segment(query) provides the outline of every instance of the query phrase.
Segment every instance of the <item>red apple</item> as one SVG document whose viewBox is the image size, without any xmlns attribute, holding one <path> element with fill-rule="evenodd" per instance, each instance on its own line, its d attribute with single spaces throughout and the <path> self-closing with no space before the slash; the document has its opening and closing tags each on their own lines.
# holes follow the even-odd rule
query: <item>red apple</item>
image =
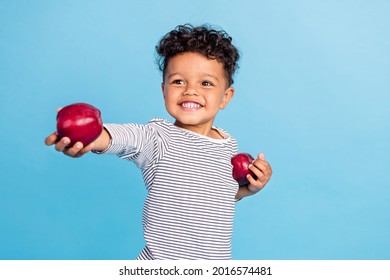
<svg viewBox="0 0 390 280">
<path fill-rule="evenodd" d="M 255 178 L 256 178 L 255 174 L 250 170 L 249 170 L 248 166 L 251 164 L 254 159 L 250 154 L 246 153 L 239 153 L 237 154 L 231 158 L 231 162 L 233 166 L 232 174 L 233 178 L 237 181 L 240 186 L 245 185 L 249 183 L 246 177 L 249 174 Z"/>
<path fill-rule="evenodd" d="M 68 137 L 71 141 L 68 147 L 72 146 L 77 142 L 81 142 L 85 147 L 92 142 L 101 134 L 103 127 L 100 110 L 91 105 L 84 103 L 75 103 L 62 108 L 57 115 L 57 130 L 59 138 Z"/>
</svg>

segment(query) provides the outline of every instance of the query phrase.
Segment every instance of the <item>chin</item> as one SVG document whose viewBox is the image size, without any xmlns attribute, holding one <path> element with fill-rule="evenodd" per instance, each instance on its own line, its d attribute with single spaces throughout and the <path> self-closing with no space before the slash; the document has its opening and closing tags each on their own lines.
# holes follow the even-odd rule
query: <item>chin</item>
<svg viewBox="0 0 390 280">
<path fill-rule="evenodd" d="M 195 126 L 200 124 L 199 122 L 194 120 L 195 121 L 183 120 L 175 119 L 175 125 L 182 127 L 189 126 Z"/>
</svg>

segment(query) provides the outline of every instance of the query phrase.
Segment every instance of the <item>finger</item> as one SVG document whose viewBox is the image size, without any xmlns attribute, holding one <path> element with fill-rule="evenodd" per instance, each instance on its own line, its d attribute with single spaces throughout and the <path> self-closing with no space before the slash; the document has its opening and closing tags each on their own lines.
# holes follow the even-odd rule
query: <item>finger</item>
<svg viewBox="0 0 390 280">
<path fill-rule="evenodd" d="M 258 183 L 257 179 L 253 177 L 253 176 L 249 174 L 250 175 L 246 175 L 248 176 L 246 177 L 250 185 L 258 185 Z"/>
<path fill-rule="evenodd" d="M 93 150 L 95 143 L 96 142 L 93 142 L 83 148 L 81 152 L 84 154 L 92 150 Z"/>
<path fill-rule="evenodd" d="M 272 172 L 272 169 L 270 165 L 267 161 L 261 160 L 256 160 L 251 164 L 254 165 L 257 169 L 261 170 L 262 173 L 267 176 L 271 176 Z"/>
<path fill-rule="evenodd" d="M 94 143 L 96 142 L 92 142 L 92 143 L 88 145 L 77 152 L 77 154 L 73 157 L 80 157 L 89 152 L 94 148 Z"/>
<path fill-rule="evenodd" d="M 73 146 L 68 148 L 65 150 L 64 151 L 65 154 L 72 157 L 78 157 L 82 155 L 80 154 L 83 148 L 83 144 L 80 142 L 76 142 Z"/>
<path fill-rule="evenodd" d="M 257 160 L 256 160 L 251 164 L 250 164 L 248 168 L 254 173 L 257 175 L 265 175 L 267 171 L 268 168 L 266 162 Z"/>
<path fill-rule="evenodd" d="M 264 186 L 263 184 L 262 184 L 252 176 L 251 175 L 247 175 L 247 179 L 249 183 L 248 185 L 248 189 L 253 193 L 255 193 L 261 190 Z"/>
<path fill-rule="evenodd" d="M 55 132 L 45 138 L 45 144 L 49 146 L 55 144 L 58 140 L 58 136 L 57 132 Z"/>
<path fill-rule="evenodd" d="M 66 147 L 70 144 L 71 140 L 67 137 L 64 137 L 58 141 L 55 146 L 55 148 L 56 150 L 61 152 L 66 151 L 64 150 L 68 148 Z"/>
<path fill-rule="evenodd" d="M 257 166 L 253 165 L 253 164 L 249 166 L 249 168 L 254 174 L 257 178 L 255 178 L 261 185 L 261 187 L 265 186 L 267 184 L 271 177 L 272 171 L 270 168 L 269 164 L 266 162 L 260 162 L 262 163 L 257 163 Z"/>
<path fill-rule="evenodd" d="M 265 161 L 265 157 L 263 153 L 259 153 L 258 155 L 258 159 L 259 159 L 263 161 Z"/>
<path fill-rule="evenodd" d="M 268 180 L 266 175 L 261 170 L 256 167 L 252 165 L 250 168 L 250 169 L 256 177 L 252 176 L 251 175 L 255 181 L 262 185 L 266 185 L 265 184 Z"/>
</svg>

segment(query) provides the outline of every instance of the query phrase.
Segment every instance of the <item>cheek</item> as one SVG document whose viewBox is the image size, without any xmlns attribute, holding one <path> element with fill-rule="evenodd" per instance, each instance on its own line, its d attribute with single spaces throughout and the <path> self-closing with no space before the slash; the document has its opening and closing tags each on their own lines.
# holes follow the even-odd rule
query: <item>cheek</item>
<svg viewBox="0 0 390 280">
<path fill-rule="evenodd" d="M 175 105 L 176 104 L 176 100 L 173 95 L 174 94 L 170 93 L 164 92 L 163 97 L 164 95 L 164 100 L 166 108 L 167 107 L 171 107 Z"/>
</svg>

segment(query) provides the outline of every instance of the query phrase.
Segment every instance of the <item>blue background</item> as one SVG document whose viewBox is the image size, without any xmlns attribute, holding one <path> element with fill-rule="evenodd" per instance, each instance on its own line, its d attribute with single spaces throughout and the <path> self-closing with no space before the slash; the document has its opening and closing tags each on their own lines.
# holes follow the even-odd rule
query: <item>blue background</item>
<svg viewBox="0 0 390 280">
<path fill-rule="evenodd" d="M 163 35 L 179 24 L 190 23 L 197 24 L 210 23 L 223 28 L 232 36 L 242 55 L 239 71 L 235 77 L 236 94 L 232 102 L 217 118 L 216 125 L 224 128 L 238 139 L 240 150 L 256 155 L 261 150 L 272 165 L 274 174 L 266 189 L 257 195 L 238 202 L 234 228 L 233 259 L 390 259 L 390 109 L 390 1 L 358 1 L 347 0 L 225 1 L 148 0 L 138 1 L 23 1 L 0 0 L 0 148 L 0 259 L 134 259 L 144 245 L 141 221 L 142 206 L 146 193 L 139 170 L 132 164 L 112 156 L 87 155 L 79 159 L 69 158 L 44 145 L 44 138 L 55 130 L 56 108 L 79 101 L 88 102 L 100 108 L 105 122 L 132 122 L 145 123 L 153 117 L 169 117 L 165 111 L 160 88 L 161 76 L 154 61 L 154 46 Z"/>
</svg>

